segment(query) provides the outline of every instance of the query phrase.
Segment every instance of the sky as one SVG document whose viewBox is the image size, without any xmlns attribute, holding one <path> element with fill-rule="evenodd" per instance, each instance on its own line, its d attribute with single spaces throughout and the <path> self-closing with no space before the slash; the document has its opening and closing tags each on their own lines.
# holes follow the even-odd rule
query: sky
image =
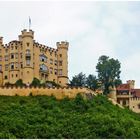
<svg viewBox="0 0 140 140">
<path fill-rule="evenodd" d="M 135 80 L 136 88 L 140 88 L 140 24 L 140 1 L 120 1 L 116 2 L 112 1 L 70 1 L 0 1 L 0 36 L 4 36 L 4 43 L 6 44 L 12 40 L 16 40 L 23 29 L 28 29 L 29 23 L 29 15 L 31 19 L 31 28 L 35 33 L 35 40 L 40 43 L 48 46 L 56 48 L 56 42 L 63 41 L 69 41 L 68 61 L 69 67 L 68 67 L 70 79 L 81 72 L 85 73 L 87 77 L 90 74 L 97 75 L 96 66 L 98 62 L 98 58 L 102 55 L 106 55 L 111 58 L 118 59 L 121 63 L 121 78 L 124 83 L 128 80 Z"/>
</svg>

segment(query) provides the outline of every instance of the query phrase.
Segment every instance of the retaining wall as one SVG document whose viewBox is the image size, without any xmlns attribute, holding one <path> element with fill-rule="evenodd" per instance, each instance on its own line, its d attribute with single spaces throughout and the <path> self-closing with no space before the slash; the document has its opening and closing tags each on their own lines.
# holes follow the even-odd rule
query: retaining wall
<svg viewBox="0 0 140 140">
<path fill-rule="evenodd" d="M 49 96 L 53 95 L 54 96 L 58 99 L 63 99 L 64 97 L 75 98 L 78 93 L 86 94 L 89 93 L 93 95 L 95 95 L 95 93 L 91 90 L 87 88 L 79 88 L 81 87 L 75 88 L 68 87 L 62 88 L 48 88 L 44 87 L 46 88 L 40 87 L 0 87 L 0 95 L 9 96 L 17 96 L 15 95 L 22 96 L 26 96 L 33 95 L 31 96 L 44 95 Z"/>
</svg>

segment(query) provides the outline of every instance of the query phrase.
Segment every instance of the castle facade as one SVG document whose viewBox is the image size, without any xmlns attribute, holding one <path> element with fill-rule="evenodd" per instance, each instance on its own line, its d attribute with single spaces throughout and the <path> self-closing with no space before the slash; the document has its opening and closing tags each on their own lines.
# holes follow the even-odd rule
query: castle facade
<svg viewBox="0 0 140 140">
<path fill-rule="evenodd" d="M 119 104 L 125 107 L 127 107 L 131 110 L 137 113 L 140 113 L 140 89 L 136 89 L 135 86 L 135 81 L 133 80 L 129 80 L 125 83 L 120 85 L 116 88 L 113 88 L 111 91 L 109 96 L 113 99 Z"/>
<path fill-rule="evenodd" d="M 47 46 L 40 44 L 34 40 L 34 31 L 30 30 L 28 31 L 25 29 L 21 31 L 21 35 L 19 35 L 18 40 L 14 40 L 10 42 L 7 44 L 3 44 L 3 39 L 4 38 L 0 37 L 0 85 L 4 85 L 8 83 L 14 84 L 17 80 L 22 79 L 24 84 L 30 84 L 33 80 L 33 78 L 37 78 L 42 81 L 40 82 L 50 81 L 54 81 L 54 82 L 63 86 L 67 85 L 68 81 L 68 51 L 69 43 L 64 41 L 56 43 L 57 49 L 51 48 Z"/>
</svg>

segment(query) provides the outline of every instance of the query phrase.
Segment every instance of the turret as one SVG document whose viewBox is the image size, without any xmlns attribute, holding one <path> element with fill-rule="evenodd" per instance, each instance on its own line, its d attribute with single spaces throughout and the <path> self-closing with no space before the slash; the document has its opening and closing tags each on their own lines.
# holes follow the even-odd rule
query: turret
<svg viewBox="0 0 140 140">
<path fill-rule="evenodd" d="M 64 41 L 61 41 L 61 43 L 59 42 L 57 42 L 56 46 L 57 44 L 58 54 L 58 84 L 63 85 L 61 86 L 66 86 L 68 82 L 68 51 L 69 43 Z"/>
<path fill-rule="evenodd" d="M 117 101 L 116 93 L 116 89 L 114 85 L 114 87 L 110 86 L 109 89 L 110 90 L 108 96 L 110 98 L 116 101 Z"/>
<path fill-rule="evenodd" d="M 22 52 L 21 52 L 23 55 L 22 61 L 23 63 L 23 82 L 27 84 L 31 83 L 33 79 L 34 75 L 33 74 L 33 46 L 34 32 L 31 30 L 28 31 L 25 29 L 20 32 L 23 34 L 19 35 L 19 41 L 23 42 L 22 43 Z"/>
<path fill-rule="evenodd" d="M 0 44 L 3 44 L 3 37 L 0 37 Z"/>
<path fill-rule="evenodd" d="M 129 83 L 130 89 L 134 89 L 135 84 L 135 80 L 128 80 L 127 83 L 128 85 Z"/>
</svg>

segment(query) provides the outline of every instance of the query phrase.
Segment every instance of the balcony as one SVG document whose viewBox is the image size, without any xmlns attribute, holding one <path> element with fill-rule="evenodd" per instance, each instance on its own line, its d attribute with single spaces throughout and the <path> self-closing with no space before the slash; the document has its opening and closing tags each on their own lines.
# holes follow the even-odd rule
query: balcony
<svg viewBox="0 0 140 140">
<path fill-rule="evenodd" d="M 42 73 L 47 74 L 48 76 L 49 72 L 48 70 L 39 69 L 39 72 Z"/>
<path fill-rule="evenodd" d="M 31 59 L 31 54 L 30 53 L 26 53 L 26 59 Z"/>
</svg>

